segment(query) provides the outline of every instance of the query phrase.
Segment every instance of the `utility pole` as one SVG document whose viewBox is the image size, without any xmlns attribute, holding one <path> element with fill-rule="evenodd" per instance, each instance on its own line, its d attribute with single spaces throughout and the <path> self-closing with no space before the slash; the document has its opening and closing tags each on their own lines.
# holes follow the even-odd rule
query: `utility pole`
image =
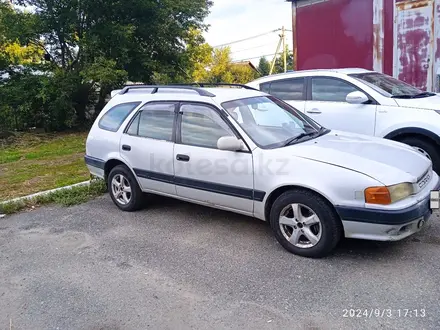
<svg viewBox="0 0 440 330">
<path fill-rule="evenodd" d="M 274 67 L 276 60 L 277 56 L 279 52 L 279 51 L 282 41 L 281 34 L 280 37 L 277 47 L 277 48 L 272 61 L 269 74 L 270 76 L 273 72 Z"/>
<path fill-rule="evenodd" d="M 273 72 L 276 60 L 280 50 L 281 45 L 283 47 L 283 51 L 282 51 L 284 67 L 284 72 L 287 72 L 287 57 L 286 44 L 286 40 L 285 27 L 283 26 L 281 30 L 282 31 L 280 35 L 279 36 L 279 40 L 271 65 L 269 74 L 270 76 Z"/>
<path fill-rule="evenodd" d="M 285 28 L 283 25 L 282 30 L 282 35 L 283 53 L 284 71 L 285 74 L 287 71 L 287 58 L 286 41 Z"/>
</svg>

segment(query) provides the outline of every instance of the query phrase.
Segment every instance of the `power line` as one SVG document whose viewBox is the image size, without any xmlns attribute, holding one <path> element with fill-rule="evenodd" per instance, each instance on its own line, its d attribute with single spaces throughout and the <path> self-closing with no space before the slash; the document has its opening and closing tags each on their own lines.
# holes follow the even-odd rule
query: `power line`
<svg viewBox="0 0 440 330">
<path fill-rule="evenodd" d="M 262 55 L 249 58 L 242 59 L 238 60 L 234 60 L 233 62 L 239 62 L 248 60 L 255 59 L 263 57 L 272 56 L 277 54 L 274 53 L 272 54 Z"/>
<path fill-rule="evenodd" d="M 281 55 L 281 53 L 274 53 L 272 54 L 262 55 L 248 58 L 237 60 L 232 61 L 235 62 L 240 62 L 248 60 L 255 59 L 263 57 L 278 55 Z M 290 53 L 292 52 L 287 52 Z"/>
<path fill-rule="evenodd" d="M 239 40 L 234 41 L 227 43 L 212 47 L 214 48 L 218 48 L 241 42 L 253 39 L 273 33 L 280 31 L 281 31 L 281 29 L 277 29 L 275 30 L 274 30 L 264 33 L 254 36 Z"/>
<path fill-rule="evenodd" d="M 272 45 L 272 43 L 268 43 L 270 44 L 266 44 L 262 45 L 249 48 L 243 49 L 237 51 L 233 51 L 230 53 L 236 53 L 245 51 L 259 48 L 264 47 L 270 45 Z"/>
</svg>

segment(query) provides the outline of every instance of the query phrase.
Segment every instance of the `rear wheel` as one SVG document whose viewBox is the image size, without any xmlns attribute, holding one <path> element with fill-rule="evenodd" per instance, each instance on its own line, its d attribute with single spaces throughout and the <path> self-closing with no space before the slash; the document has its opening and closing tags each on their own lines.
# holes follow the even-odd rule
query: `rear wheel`
<svg viewBox="0 0 440 330">
<path fill-rule="evenodd" d="M 276 199 L 271 209 L 270 216 L 270 224 L 276 238 L 281 245 L 291 253 L 306 257 L 314 258 L 318 258 L 326 256 L 331 253 L 340 240 L 342 233 L 342 225 L 340 220 L 336 213 L 323 198 L 307 190 L 292 190 L 284 193 Z"/>
<path fill-rule="evenodd" d="M 416 137 L 406 137 L 398 141 L 407 144 L 413 147 L 422 154 L 426 157 L 432 161 L 434 171 L 440 175 L 440 147 L 434 143 L 424 139 Z"/>
<path fill-rule="evenodd" d="M 131 172 L 126 166 L 122 165 L 118 165 L 112 169 L 108 177 L 108 189 L 111 197 L 113 201 L 121 210 L 130 212 L 135 211 L 141 208 L 142 200 L 142 192 L 135 178 Z"/>
</svg>

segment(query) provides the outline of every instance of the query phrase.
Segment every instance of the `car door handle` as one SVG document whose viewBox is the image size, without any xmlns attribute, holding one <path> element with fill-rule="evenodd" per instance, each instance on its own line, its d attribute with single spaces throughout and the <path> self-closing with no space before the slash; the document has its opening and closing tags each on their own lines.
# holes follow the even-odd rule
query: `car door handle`
<svg viewBox="0 0 440 330">
<path fill-rule="evenodd" d="M 177 154 L 176 158 L 178 161 L 182 161 L 187 162 L 191 159 L 190 158 L 188 155 Z"/>
<path fill-rule="evenodd" d="M 315 108 L 313 109 L 305 111 L 308 113 L 319 114 L 322 112 L 318 109 L 316 108 Z"/>
<path fill-rule="evenodd" d="M 131 146 L 127 145 L 123 144 L 125 145 L 122 145 L 122 150 L 127 151 L 131 151 Z"/>
</svg>

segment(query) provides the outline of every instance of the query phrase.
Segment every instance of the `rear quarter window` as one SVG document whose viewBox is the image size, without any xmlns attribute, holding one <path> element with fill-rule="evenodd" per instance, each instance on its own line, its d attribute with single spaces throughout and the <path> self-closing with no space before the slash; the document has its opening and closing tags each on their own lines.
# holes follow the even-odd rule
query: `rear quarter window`
<svg viewBox="0 0 440 330">
<path fill-rule="evenodd" d="M 301 101 L 305 101 L 304 92 L 305 78 L 301 77 L 296 78 L 292 78 L 272 81 L 270 87 L 270 94 L 282 100 L 290 101 L 295 100 Z"/>
<path fill-rule="evenodd" d="M 135 108 L 139 106 L 141 102 L 131 102 L 127 103 L 124 103 L 116 105 L 110 109 L 103 115 L 98 124 L 99 128 L 109 131 L 115 132 L 119 130 L 120 127 L 125 120 L 128 116 Z"/>
</svg>

